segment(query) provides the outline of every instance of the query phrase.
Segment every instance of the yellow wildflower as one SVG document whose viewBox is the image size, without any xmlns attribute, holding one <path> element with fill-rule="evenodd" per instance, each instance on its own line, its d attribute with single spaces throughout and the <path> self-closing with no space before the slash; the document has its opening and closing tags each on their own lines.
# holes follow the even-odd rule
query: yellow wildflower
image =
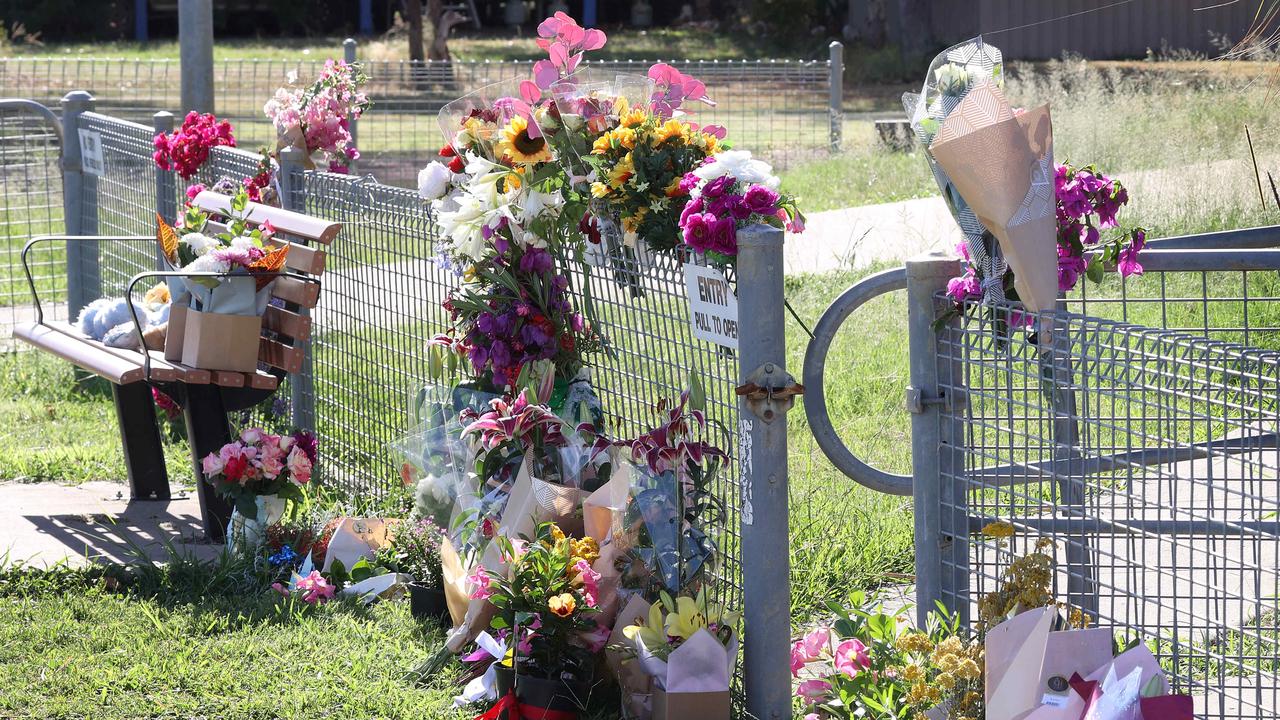
<svg viewBox="0 0 1280 720">
<path fill-rule="evenodd" d="M 593 538 L 587 537 L 580 539 L 574 539 L 570 541 L 570 549 L 571 561 L 582 560 L 586 560 L 589 564 L 595 562 L 599 557 L 599 547 L 597 541 Z"/>
<path fill-rule="evenodd" d="M 1012 537 L 1015 533 L 1015 529 L 1012 524 L 1004 521 L 994 521 L 984 526 L 981 530 L 981 534 L 994 538 L 1007 538 Z"/>
<path fill-rule="evenodd" d="M 552 524 L 550 527 L 550 533 L 553 541 L 558 542 L 566 539 L 566 536 L 558 525 Z"/>
<path fill-rule="evenodd" d="M 902 669 L 900 675 L 905 681 L 914 683 L 924 678 L 924 670 L 919 664 L 910 664 Z"/>
<path fill-rule="evenodd" d="M 899 650 L 909 653 L 925 653 L 929 652 L 933 649 L 933 645 L 926 634 L 919 632 L 911 631 L 904 633 L 897 638 L 896 644 Z"/>
</svg>

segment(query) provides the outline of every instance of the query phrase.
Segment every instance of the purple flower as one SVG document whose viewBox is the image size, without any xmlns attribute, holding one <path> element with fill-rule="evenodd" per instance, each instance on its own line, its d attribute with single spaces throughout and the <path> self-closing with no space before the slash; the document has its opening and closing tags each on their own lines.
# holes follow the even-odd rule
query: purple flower
<svg viewBox="0 0 1280 720">
<path fill-rule="evenodd" d="M 737 248 L 736 241 L 736 224 L 733 218 L 729 217 L 717 219 L 713 224 L 711 230 L 711 250 L 726 255 L 736 255 Z"/>
<path fill-rule="evenodd" d="M 709 182 L 703 187 L 702 194 L 707 197 L 714 198 L 719 197 L 729 190 L 735 181 L 734 177 L 727 175 L 723 175 Z"/>
<path fill-rule="evenodd" d="M 970 272 L 962 276 L 954 278 L 948 281 L 946 293 L 956 302 L 962 302 L 971 298 L 978 298 L 981 294 L 981 285 L 977 277 Z"/>
<path fill-rule="evenodd" d="M 744 197 L 744 203 L 751 212 L 767 216 L 776 212 L 779 194 L 764 185 L 752 185 L 747 191 Z"/>
<path fill-rule="evenodd" d="M 682 210 L 679 222 L 682 227 L 690 215 L 702 213 L 704 209 L 704 204 L 701 198 L 696 198 L 689 201 Z"/>
<path fill-rule="evenodd" d="M 570 327 L 575 332 L 582 333 L 585 327 L 585 322 L 583 316 L 579 313 L 573 313 L 570 319 Z"/>
<path fill-rule="evenodd" d="M 678 186 L 681 192 L 688 194 L 693 188 L 697 186 L 700 180 L 696 174 L 688 173 L 683 176 Z"/>
<path fill-rule="evenodd" d="M 551 256 L 547 251 L 537 248 L 531 248 L 522 255 L 519 264 L 520 271 L 526 273 L 543 275 L 551 272 L 553 268 L 553 260 Z"/>
<path fill-rule="evenodd" d="M 306 456 L 310 462 L 314 464 L 317 459 L 317 438 L 313 433 L 306 431 L 298 431 L 293 437 L 297 446 Z"/>
<path fill-rule="evenodd" d="M 682 224 L 684 242 L 699 253 L 705 253 L 711 246 L 711 233 L 712 225 L 716 220 L 716 216 L 706 213 L 694 213 L 684 220 Z"/>
</svg>

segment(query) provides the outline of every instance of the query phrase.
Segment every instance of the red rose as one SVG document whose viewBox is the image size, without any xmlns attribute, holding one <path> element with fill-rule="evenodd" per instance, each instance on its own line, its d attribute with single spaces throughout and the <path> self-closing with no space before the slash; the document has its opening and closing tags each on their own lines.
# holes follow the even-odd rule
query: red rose
<svg viewBox="0 0 1280 720">
<path fill-rule="evenodd" d="M 465 160 L 460 156 L 454 156 L 448 165 L 450 170 L 455 173 L 462 173 L 465 168 Z"/>
<path fill-rule="evenodd" d="M 454 157 L 458 155 L 456 151 L 451 144 L 447 144 L 441 148 L 438 154 L 442 157 Z"/>
</svg>

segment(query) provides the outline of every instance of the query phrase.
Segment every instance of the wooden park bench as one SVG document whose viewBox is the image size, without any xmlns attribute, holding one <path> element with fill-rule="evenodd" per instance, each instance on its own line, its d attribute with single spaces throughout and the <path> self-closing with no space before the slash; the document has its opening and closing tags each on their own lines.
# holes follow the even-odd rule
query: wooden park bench
<svg viewBox="0 0 1280 720">
<path fill-rule="evenodd" d="M 249 203 L 247 220 L 252 226 L 269 221 L 276 228 L 275 244 L 290 242 L 285 271 L 277 276 L 271 294 L 274 300 L 263 315 L 258 370 L 248 373 L 200 369 L 165 360 L 163 350 L 142 351 L 109 347 L 84 335 L 70 322 L 46 321 L 27 262 L 27 254 L 34 245 L 49 242 L 100 242 L 157 243 L 154 236 L 96 237 L 44 236 L 32 239 L 23 250 L 22 260 L 35 305 L 37 321 L 14 327 L 13 336 L 62 358 L 111 383 L 132 500 L 170 500 L 170 492 L 161 439 L 151 388 L 156 387 L 174 399 L 183 409 L 204 529 L 210 540 L 222 542 L 232 507 L 215 493 L 202 474 L 201 459 L 232 440 L 228 413 L 252 408 L 272 395 L 289 374 L 301 371 L 312 322 L 307 312 L 317 305 L 326 256 L 325 249 L 309 244 L 329 245 L 341 229 L 341 224 L 262 204 Z M 191 204 L 209 213 L 229 214 L 232 198 L 205 190 Z M 190 274 L 158 271 L 138 273 L 128 282 L 125 297 L 130 299 L 139 282 Z M 135 331 L 142 333 L 135 313 Z"/>
</svg>

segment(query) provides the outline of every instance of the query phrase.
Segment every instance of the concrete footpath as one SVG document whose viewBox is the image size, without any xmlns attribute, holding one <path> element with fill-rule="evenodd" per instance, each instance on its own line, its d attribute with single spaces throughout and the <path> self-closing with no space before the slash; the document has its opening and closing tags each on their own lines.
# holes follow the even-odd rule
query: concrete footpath
<svg viewBox="0 0 1280 720">
<path fill-rule="evenodd" d="M 79 567 L 93 561 L 127 563 L 137 561 L 141 552 L 153 560 L 163 560 L 169 556 L 168 544 L 180 553 L 191 553 L 202 558 L 214 558 L 224 546 L 204 542 L 197 498 L 174 486 L 172 500 L 129 502 L 127 484 L 96 481 L 74 486 L 50 482 L 34 483 L 0 483 L 0 562 L 47 566 L 62 562 Z"/>
</svg>

